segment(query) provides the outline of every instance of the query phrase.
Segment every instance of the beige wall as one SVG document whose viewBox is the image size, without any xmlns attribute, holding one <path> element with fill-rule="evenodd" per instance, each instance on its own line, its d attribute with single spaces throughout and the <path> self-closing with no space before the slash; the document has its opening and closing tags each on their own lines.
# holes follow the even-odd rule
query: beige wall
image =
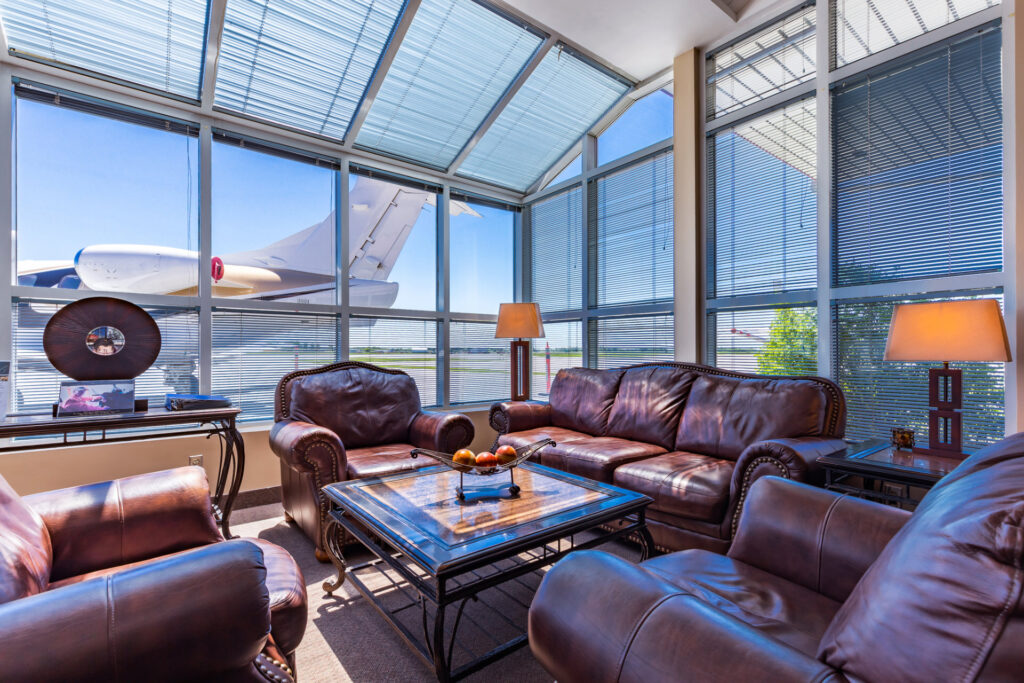
<svg viewBox="0 0 1024 683">
<path fill-rule="evenodd" d="M 674 232 L 675 243 L 674 276 L 675 289 L 674 306 L 675 361 L 701 362 L 701 313 L 700 294 L 701 290 L 700 209 L 700 167 L 701 153 L 699 129 L 699 50 L 691 49 L 675 58 L 673 66 L 674 88 Z"/>
<path fill-rule="evenodd" d="M 189 455 L 202 454 L 208 475 L 212 482 L 216 474 L 219 454 L 218 439 L 199 437 L 167 437 L 127 443 L 103 445 L 88 445 L 7 453 L 0 454 L 0 474 L 22 495 L 187 465 Z M 269 448 L 268 440 L 269 426 L 242 427 L 246 450 L 246 465 L 241 491 L 276 486 L 280 484 L 278 459 Z M 487 408 L 464 412 L 474 421 L 476 436 L 471 447 L 477 452 L 490 448 L 495 434 L 487 424 L 488 412 Z"/>
</svg>

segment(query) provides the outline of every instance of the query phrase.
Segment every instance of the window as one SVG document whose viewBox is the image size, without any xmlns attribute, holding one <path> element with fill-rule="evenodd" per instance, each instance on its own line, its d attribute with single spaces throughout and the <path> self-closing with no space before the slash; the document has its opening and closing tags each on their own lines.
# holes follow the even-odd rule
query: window
<svg viewBox="0 0 1024 683">
<path fill-rule="evenodd" d="M 549 396 L 551 384 L 560 369 L 584 366 L 582 346 L 582 325 L 580 321 L 569 321 L 565 322 L 544 322 L 545 338 L 532 340 L 532 398 L 543 401 Z"/>
<path fill-rule="evenodd" d="M 495 339 L 496 323 L 465 322 L 453 321 L 450 325 L 451 374 L 450 401 L 454 404 L 496 400 L 508 398 L 511 391 L 509 339 Z"/>
<path fill-rule="evenodd" d="M 439 404 L 437 396 L 437 346 L 438 324 L 435 320 L 411 320 L 357 317 L 351 317 L 349 325 L 349 359 L 404 371 L 414 379 L 418 388 L 422 405 L 431 406 Z"/>
<path fill-rule="evenodd" d="M 735 371 L 772 375 L 818 375 L 817 340 L 818 332 L 816 307 L 787 307 L 785 308 L 712 312 L 707 323 L 708 341 L 708 361 L 711 365 Z"/>
<path fill-rule="evenodd" d="M 127 2 L 111 2 L 100 0 L 9 0 L 0 5 L 3 27 L 11 53 L 17 56 L 87 71 L 174 95 L 194 99 L 199 97 L 200 76 L 205 39 L 207 4 L 206 0 L 179 0 Z"/>
<path fill-rule="evenodd" d="M 600 368 L 615 368 L 644 362 L 669 361 L 674 360 L 674 338 L 673 315 L 657 315 L 639 317 L 599 318 L 591 320 L 591 339 L 590 346 L 595 357 L 590 366 Z"/>
<path fill-rule="evenodd" d="M 16 88 L 16 283 L 25 286 L 67 289 L 85 289 L 115 293 L 195 294 L 198 282 L 198 126 L 155 118 L 140 112 L 112 107 L 96 101 L 21 85 Z"/>
<path fill-rule="evenodd" d="M 506 207 L 454 194 L 450 206 L 450 306 L 452 311 L 463 313 L 497 314 L 499 303 L 514 301 L 514 278 L 513 265 L 515 222 L 515 212 Z"/>
<path fill-rule="evenodd" d="M 673 95 L 666 90 L 660 89 L 635 102 L 606 129 L 598 138 L 598 165 L 605 164 L 673 136 Z"/>
<path fill-rule="evenodd" d="M 564 169 L 547 184 L 547 186 L 552 186 L 576 177 L 582 173 L 582 155 L 577 155 Z"/>
<path fill-rule="evenodd" d="M 909 63 L 841 85 L 833 94 L 835 193 L 834 278 L 839 286 L 998 270 L 1002 267 L 1002 161 L 1001 46 L 999 30 L 990 30 L 917 55 Z"/>
<path fill-rule="evenodd" d="M 582 306 L 582 220 L 581 189 L 576 187 L 549 198 L 543 199 L 530 206 L 531 245 L 530 249 L 531 269 L 531 299 L 540 305 L 542 312 L 577 309 Z"/>
<path fill-rule="evenodd" d="M 437 310 L 437 188 L 360 169 L 354 169 L 349 182 L 350 221 L 349 230 L 349 299 L 352 307 L 389 308 L 412 310 Z"/>
<path fill-rule="evenodd" d="M 589 224 L 593 227 L 590 233 L 589 247 L 592 273 L 595 279 L 591 288 L 594 306 L 603 306 L 670 301 L 673 293 L 673 173 L 672 152 L 668 151 L 592 181 L 588 187 L 591 194 Z"/>
<path fill-rule="evenodd" d="M 46 323 L 63 305 L 39 301 L 15 300 L 13 305 L 12 330 L 14 353 L 11 394 L 11 412 L 49 412 L 58 395 L 60 383 L 70 379 L 56 370 L 48 360 L 43 350 L 42 337 Z M 162 337 L 161 350 L 154 364 L 145 372 L 136 378 L 136 397 L 148 399 L 153 405 L 162 405 L 166 393 L 196 393 L 199 389 L 199 337 L 198 314 L 194 309 L 144 307 L 157 323 Z"/>
<path fill-rule="evenodd" d="M 292 371 L 317 367 L 334 362 L 337 358 L 337 320 L 336 316 L 214 310 L 212 320 L 212 347 L 211 384 L 213 393 L 228 396 L 234 405 L 242 409 L 242 419 L 248 421 L 273 419 L 274 393 L 280 378 Z"/>
<path fill-rule="evenodd" d="M 275 149 L 218 132 L 212 150 L 212 200 L 213 296 L 265 300 L 285 300 L 303 303 L 334 304 L 336 300 L 336 280 L 335 237 L 338 228 L 335 213 L 336 164 Z"/>
<path fill-rule="evenodd" d="M 332 138 L 343 138 L 404 5 L 401 0 L 232 0 L 227 4 L 218 62 L 215 103 L 220 108 Z"/>
<path fill-rule="evenodd" d="M 810 80 L 815 74 L 816 33 L 815 28 L 815 6 L 811 4 L 734 43 L 713 51 L 708 55 L 706 97 L 708 121 Z"/>
<path fill-rule="evenodd" d="M 874 0 L 834 0 L 834 21 L 835 63 L 839 67 L 990 7 L 999 5 L 1000 0 L 946 0 L 942 2 L 914 0 L 888 0 L 881 2 Z"/>
<path fill-rule="evenodd" d="M 536 31 L 509 19 L 473 0 L 424 0 L 420 5 L 357 137 L 360 146 L 420 162 L 433 167 L 447 169 L 540 45 L 543 39 Z"/>
</svg>

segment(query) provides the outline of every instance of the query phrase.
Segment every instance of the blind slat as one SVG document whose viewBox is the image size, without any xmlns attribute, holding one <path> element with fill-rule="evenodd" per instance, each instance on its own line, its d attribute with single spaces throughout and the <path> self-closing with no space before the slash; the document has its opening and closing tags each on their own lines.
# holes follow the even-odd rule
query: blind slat
<svg viewBox="0 0 1024 683">
<path fill-rule="evenodd" d="M 582 322 L 578 321 L 548 322 L 544 324 L 545 338 L 532 341 L 532 397 L 540 401 L 549 397 L 551 382 L 561 369 L 584 366 L 582 350 Z"/>
<path fill-rule="evenodd" d="M 674 360 L 674 324 L 672 315 L 654 315 L 648 316 L 606 318 L 590 319 L 591 348 L 596 350 L 596 362 L 593 366 L 599 368 L 615 368 L 645 362 Z"/>
<path fill-rule="evenodd" d="M 582 305 L 582 189 L 578 186 L 530 205 L 531 257 L 531 292 L 533 301 L 539 304 L 542 312 L 579 309 Z"/>
<path fill-rule="evenodd" d="M 359 317 L 350 317 L 349 342 L 349 359 L 404 371 L 414 379 L 419 391 L 421 404 L 425 406 L 437 405 L 437 342 L 438 322 L 429 320 L 393 319 Z"/>
<path fill-rule="evenodd" d="M 812 307 L 791 307 L 787 308 L 711 312 L 708 317 L 708 363 L 715 366 L 741 372 L 774 375 L 817 375 L 817 339 L 818 331 L 816 309 Z"/>
<path fill-rule="evenodd" d="M 450 377 L 450 402 L 454 404 L 498 400 L 508 398 L 511 390 L 509 339 L 494 339 L 496 324 L 488 323 L 452 321 L 450 327 L 451 372 Z"/>
</svg>

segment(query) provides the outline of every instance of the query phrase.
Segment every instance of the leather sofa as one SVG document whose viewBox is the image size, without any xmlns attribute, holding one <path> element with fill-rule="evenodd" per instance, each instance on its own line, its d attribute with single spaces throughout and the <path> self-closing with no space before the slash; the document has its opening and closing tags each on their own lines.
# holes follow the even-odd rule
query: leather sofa
<svg viewBox="0 0 1024 683">
<path fill-rule="evenodd" d="M 293 681 L 294 652 L 303 636 L 307 617 L 307 597 L 302 573 L 286 550 L 263 540 L 224 540 L 213 517 L 207 479 L 203 468 L 189 467 L 21 497 L 0 477 L 0 679 L 15 681 Z"/>
<path fill-rule="evenodd" d="M 520 447 L 548 436 L 557 444 L 541 450 L 537 459 L 541 464 L 644 493 L 653 499 L 646 516 L 657 548 L 666 551 L 696 547 L 723 553 L 728 549 L 740 511 L 753 482 L 768 474 L 817 484 L 822 477 L 816 458 L 845 448 L 846 405 L 842 390 L 830 380 L 816 377 L 764 377 L 688 363 L 654 363 L 609 370 L 576 368 L 559 371 L 552 384 L 548 402 L 505 402 L 492 405 L 489 422 L 498 433 L 497 443 Z"/>
<path fill-rule="evenodd" d="M 977 452 L 940 481 L 912 513 L 770 476 L 754 483 L 733 543 L 726 557 L 695 549 L 661 556 L 636 565 L 603 552 L 585 551 L 570 554 L 546 573 L 529 611 L 530 647 L 543 666 L 561 683 L 613 681 L 1000 681 L 1021 680 L 1024 662 L 1024 432 Z"/>
<path fill-rule="evenodd" d="M 474 437 L 474 428 L 470 418 L 455 412 L 430 412 L 422 410 L 418 390 L 413 379 L 404 372 L 359 362 L 349 361 L 291 373 L 280 379 L 275 395 L 275 424 L 270 434 L 270 446 L 280 459 L 283 505 L 287 518 L 297 524 L 316 545 L 316 556 L 321 561 L 327 561 L 322 535 L 329 506 L 320 489 L 331 483 L 387 475 L 429 466 L 435 463 L 427 458 L 412 459 L 408 454 L 416 447 L 451 453 L 468 445 Z"/>
</svg>

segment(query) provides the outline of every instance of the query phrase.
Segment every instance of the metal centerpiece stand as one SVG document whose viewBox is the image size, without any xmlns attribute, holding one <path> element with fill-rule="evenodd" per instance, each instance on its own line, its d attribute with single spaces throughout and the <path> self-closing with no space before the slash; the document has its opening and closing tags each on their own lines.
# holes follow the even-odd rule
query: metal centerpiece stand
<svg viewBox="0 0 1024 683">
<path fill-rule="evenodd" d="M 459 472 L 461 481 L 456 489 L 456 496 L 460 502 L 487 497 L 501 497 L 507 490 L 509 497 L 518 497 L 521 488 L 516 484 L 514 473 L 516 467 L 527 460 L 544 447 L 557 445 L 552 438 L 545 438 L 516 450 L 516 458 L 506 463 L 492 466 L 471 466 L 455 462 L 451 454 L 425 449 L 414 449 L 409 453 L 413 459 L 421 455 L 429 457 Z M 466 489 L 464 475 L 487 477 L 496 475 L 504 472 L 509 472 L 510 482 Z"/>
</svg>

